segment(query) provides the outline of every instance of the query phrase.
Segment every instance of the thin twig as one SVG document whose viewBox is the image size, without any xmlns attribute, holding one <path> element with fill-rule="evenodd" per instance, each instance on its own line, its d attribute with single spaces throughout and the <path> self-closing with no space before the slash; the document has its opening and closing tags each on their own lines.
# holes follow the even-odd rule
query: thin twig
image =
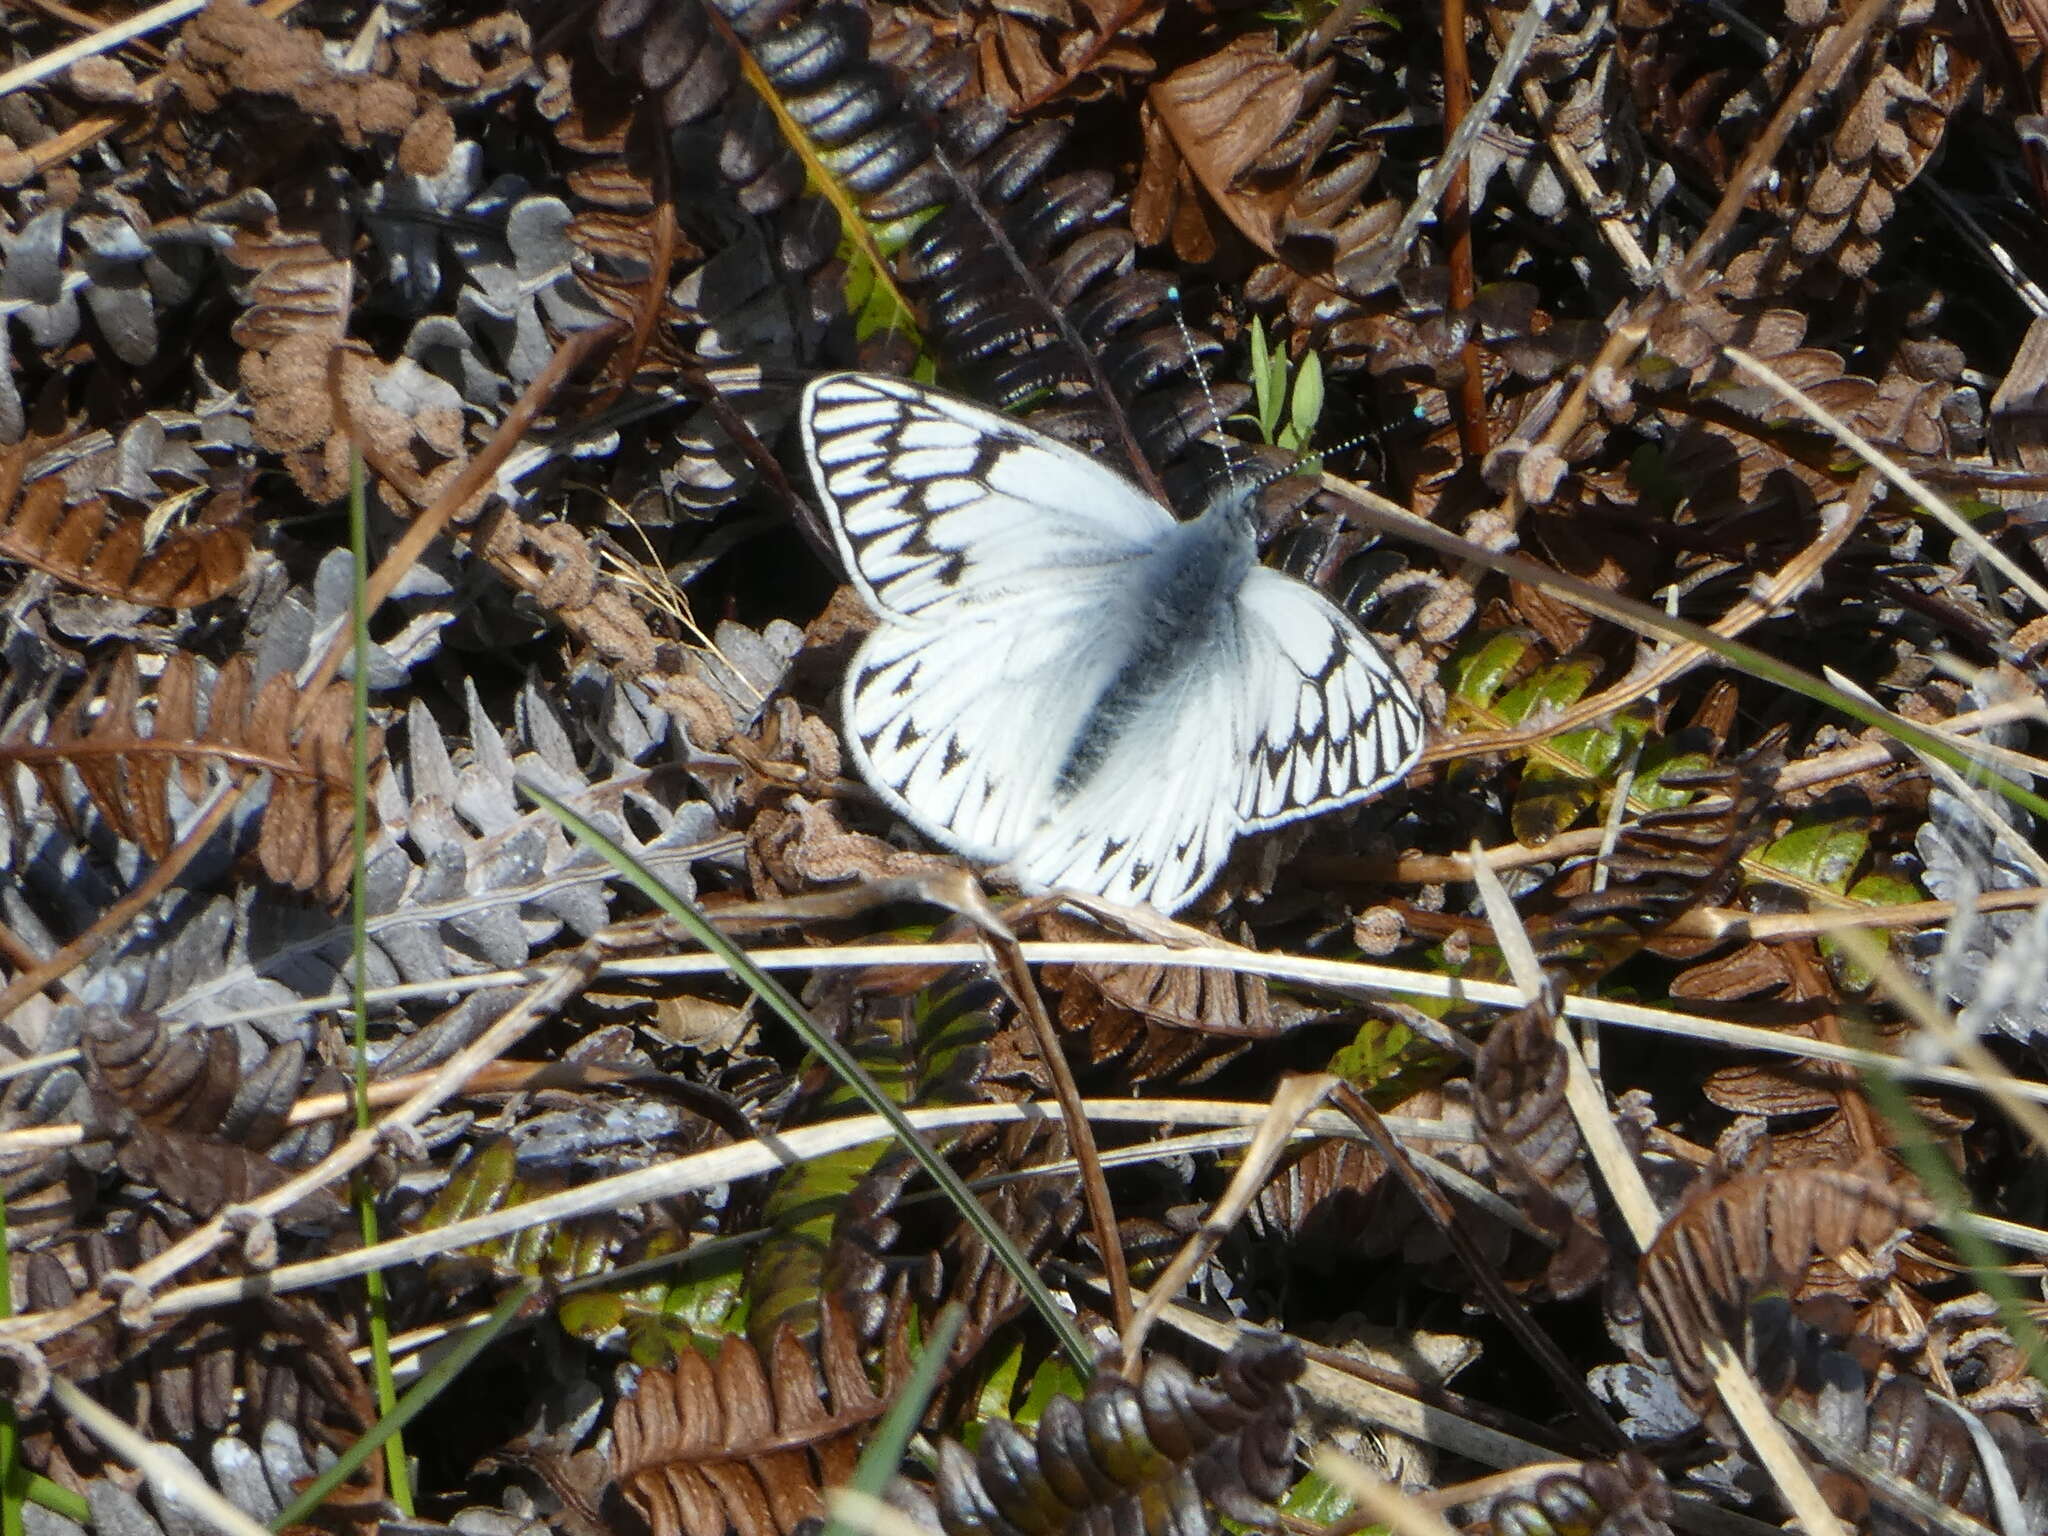
<svg viewBox="0 0 2048 1536">
<path fill-rule="evenodd" d="M 1358 962 L 1241 949 L 1175 924 L 1186 935 L 1188 947 L 1138 943 L 1026 941 L 1021 947 L 1029 964 L 1141 965 L 1226 972 L 1333 990 L 1340 995 L 1451 999 L 1486 1007 L 1522 1007 L 1522 993 L 1511 986 Z M 1972 1073 L 1762 1028 L 1598 997 L 1566 997 L 1562 1004 L 1564 1016 L 1684 1038 L 1696 1043 L 1849 1065 L 1909 1082 L 1973 1093 L 1982 1089 Z M 987 952 L 976 942 L 748 950 L 753 964 L 770 971 L 869 970 L 885 966 L 940 966 L 983 963 Z M 533 985 L 554 976 L 553 966 L 538 966 L 380 989 L 372 1002 L 461 995 L 488 987 Z M 607 962 L 597 968 L 598 979 L 651 979 L 724 974 L 724 962 L 713 955 L 689 954 Z M 264 1008 L 224 1011 L 208 1021 L 216 1025 L 345 1006 L 345 993 Z M 0 1067 L 0 1081 L 77 1060 L 77 1052 L 63 1050 Z M 2048 1084 L 2016 1081 L 2015 1091 L 2048 1105 Z"/>
<path fill-rule="evenodd" d="M 1696 641 L 1672 644 L 1610 688 L 1559 711 L 1508 729 L 1441 738 L 1426 748 L 1421 761 L 1427 763 L 1526 747 L 1599 721 L 1672 682 L 1714 656 L 1712 650 Z M 1869 509 L 1875 482 L 1873 475 L 1860 478 L 1844 503 L 1833 503 L 1820 512 L 1821 533 L 1766 582 L 1755 583 L 1708 630 L 1725 638 L 1735 638 L 1797 598 L 1822 572 L 1828 560 L 1840 550 Z"/>
<path fill-rule="evenodd" d="M 1755 1382 L 1724 1338 L 1703 1340 L 1720 1397 L 1779 1491 L 1811 1536 L 1849 1536 L 1821 1494 L 1808 1469 L 1769 1410 Z M 1662 1219 L 1634 1159 L 1621 1140 L 1603 1090 L 1593 1078 L 1569 1028 L 1558 1018 L 1553 1033 L 1567 1061 L 1566 1097 L 1589 1154 L 1640 1251 L 1647 1252 L 1661 1231 Z M 1506 888 L 1481 864 L 1477 883 L 1502 951 L 1529 1003 L 1544 998 L 1548 987 Z"/>
<path fill-rule="evenodd" d="M 453 1054 L 414 1096 L 369 1131 L 357 1131 L 314 1166 L 240 1206 L 222 1212 L 135 1269 L 127 1277 L 132 1288 L 123 1305 L 140 1300 L 139 1313 L 150 1315 L 150 1292 L 167 1279 L 226 1245 L 233 1235 L 230 1218 L 277 1216 L 306 1196 L 341 1180 L 369 1162 L 390 1133 L 414 1129 L 470 1078 L 480 1064 L 497 1057 L 558 1010 L 588 982 L 596 967 L 598 948 L 592 940 L 560 961 L 546 980 L 497 1019 L 474 1042 Z M 87 1295 L 67 1308 L 0 1321 L 0 1339 L 36 1343 L 84 1325 L 111 1310 L 115 1302 L 105 1295 Z"/>
<path fill-rule="evenodd" d="M 0 76 L 0 99 L 60 72 L 83 59 L 107 53 L 144 34 L 181 21 L 204 8 L 208 0 L 163 0 L 157 5 L 59 47 Z"/>
<path fill-rule="evenodd" d="M 265 1526 L 224 1498 L 183 1455 L 166 1445 L 148 1439 L 69 1381 L 59 1377 L 52 1381 L 52 1394 L 59 1406 L 130 1466 L 138 1470 L 161 1497 L 211 1523 L 228 1536 L 272 1536 Z"/>
<path fill-rule="evenodd" d="M 1345 291 L 1369 295 L 1392 281 L 1406 259 L 1423 223 L 1436 216 L 1450 183 L 1464 170 L 1481 133 L 1489 125 L 1541 32 L 1554 0 L 1533 0 L 1523 11 L 1484 88 L 1457 126 L 1438 161 L 1424 175 L 1398 226 L 1372 250 L 1371 261 L 1345 281 Z"/>
<path fill-rule="evenodd" d="M 1687 299 L 1694 294 L 1799 120 L 1810 110 L 1821 91 L 1837 80 L 1880 19 L 1898 0 L 1862 0 L 1846 21 L 1831 34 L 1740 160 L 1708 221 L 1664 287 L 1643 296 L 1614 327 L 1596 358 L 1580 373 L 1566 399 L 1536 446 L 1536 451 L 1560 458 L 1582 425 L 1594 390 L 1608 388 L 1649 336 L 1654 321 L 1674 298 Z M 1519 519 L 1523 505 L 1519 480 L 1495 511 L 1511 525 Z"/>
</svg>

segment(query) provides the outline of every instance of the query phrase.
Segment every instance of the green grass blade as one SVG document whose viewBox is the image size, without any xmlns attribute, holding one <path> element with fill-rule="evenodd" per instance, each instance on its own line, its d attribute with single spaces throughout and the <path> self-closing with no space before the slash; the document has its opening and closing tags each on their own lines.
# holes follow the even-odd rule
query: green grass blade
<svg viewBox="0 0 2048 1536">
<path fill-rule="evenodd" d="M 895 1135 L 1003 1263 L 1054 1332 L 1064 1349 L 1084 1371 L 1092 1367 L 1093 1355 L 1072 1320 L 1021 1253 L 953 1169 L 918 1135 L 901 1110 L 840 1044 L 811 1021 L 795 998 L 713 927 L 706 917 L 591 823 L 551 795 L 523 781 L 518 788 L 559 820 L 573 835 L 602 854 L 630 882 L 716 956 L 803 1040 L 816 1056 L 890 1125 Z"/>
<path fill-rule="evenodd" d="M 862 1453 L 848 1487 L 879 1501 L 897 1472 L 910 1441 L 936 1389 L 967 1314 L 961 1303 L 953 1302 L 942 1308 L 910 1374 Z M 830 1518 L 819 1536 L 862 1536 L 859 1531 L 835 1514 Z"/>
<path fill-rule="evenodd" d="M 321 1473 L 296 1500 L 269 1523 L 272 1531 L 281 1531 L 306 1521 L 326 1497 L 380 1448 L 394 1441 L 400 1430 L 425 1410 L 469 1363 L 498 1336 L 539 1288 L 538 1281 L 527 1279 L 514 1286 L 484 1322 L 446 1342 L 443 1353 L 402 1398 L 370 1431 L 343 1452 L 334 1464 Z"/>
<path fill-rule="evenodd" d="M 351 452 L 349 520 L 352 561 L 352 783 L 351 962 L 350 972 L 354 1109 L 357 1129 L 368 1130 L 371 1120 L 368 1090 L 367 861 L 369 837 L 368 745 L 370 648 L 366 585 L 368 569 L 366 491 L 362 456 Z M 398 1404 L 392 1369 L 387 1295 L 381 1271 L 373 1270 L 364 1276 L 373 1380 L 381 1415 L 388 1419 Z M 387 1482 L 394 1503 L 408 1518 L 416 1512 L 402 1440 L 394 1433 L 387 1445 Z M 373 1192 L 367 1182 L 358 1176 L 350 1181 L 364 1246 L 373 1248 L 380 1239 Z"/>
</svg>

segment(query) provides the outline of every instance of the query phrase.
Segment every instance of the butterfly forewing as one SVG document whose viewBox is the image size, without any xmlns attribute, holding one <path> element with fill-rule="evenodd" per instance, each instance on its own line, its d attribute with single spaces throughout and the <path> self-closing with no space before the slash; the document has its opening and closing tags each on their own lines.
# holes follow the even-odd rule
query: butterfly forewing
<svg viewBox="0 0 2048 1536">
<path fill-rule="evenodd" d="M 1067 574 L 1145 555 L 1174 521 L 1169 513 L 1125 479 L 1077 451 L 993 413 L 901 381 L 842 373 L 821 378 L 808 385 L 801 417 L 805 445 L 846 570 L 876 611 L 899 620 L 937 619 L 946 605 L 1036 595 Z"/>
</svg>

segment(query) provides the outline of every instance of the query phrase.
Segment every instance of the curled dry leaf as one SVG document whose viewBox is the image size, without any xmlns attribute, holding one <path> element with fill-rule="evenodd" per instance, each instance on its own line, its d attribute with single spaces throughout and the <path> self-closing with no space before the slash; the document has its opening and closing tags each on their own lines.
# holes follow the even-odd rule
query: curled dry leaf
<svg viewBox="0 0 2048 1536">
<path fill-rule="evenodd" d="M 1748 1307 L 1766 1290 L 1783 1290 L 1795 1296 L 1816 1260 L 1840 1255 L 1854 1245 L 1869 1255 L 1934 1219 L 1934 1211 L 1916 1192 L 1893 1182 L 1876 1165 L 1853 1173 L 1832 1168 L 1766 1168 L 1700 1187 L 1667 1221 L 1638 1267 L 1644 1304 L 1686 1396 L 1696 1410 L 1706 1411 L 1714 1399 L 1713 1376 L 1703 1350 L 1709 1339 L 1742 1340 Z"/>
<path fill-rule="evenodd" d="M 1546 1289 L 1558 1297 L 1578 1296 L 1600 1280 L 1607 1267 L 1608 1247 L 1600 1230 L 1598 1209 L 1579 1131 L 1565 1098 L 1566 1058 L 1546 1009 L 1524 1008 L 1496 1023 L 1473 1068 L 1473 1111 L 1485 1145 L 1503 1185 L 1512 1192 L 1522 1209 L 1557 1246 L 1544 1276 Z"/>
</svg>

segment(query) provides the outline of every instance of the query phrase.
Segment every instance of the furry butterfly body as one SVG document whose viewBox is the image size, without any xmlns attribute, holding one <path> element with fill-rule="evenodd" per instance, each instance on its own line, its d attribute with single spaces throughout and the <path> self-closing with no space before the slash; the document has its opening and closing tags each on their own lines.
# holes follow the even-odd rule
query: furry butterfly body
<svg viewBox="0 0 2048 1536">
<path fill-rule="evenodd" d="M 860 774 L 892 808 L 937 843 L 1011 872 L 1026 889 L 1070 888 L 1175 912 L 1211 882 L 1236 837 L 1358 801 L 1397 781 L 1420 755 L 1424 718 L 1409 689 L 1346 613 L 1303 582 L 1258 565 L 1249 493 L 1226 496 L 1186 523 L 1091 457 L 1004 417 L 908 381 L 843 373 L 813 380 L 799 412 L 805 451 L 848 576 L 880 622 L 858 651 L 843 687 L 843 729 Z"/>
</svg>

